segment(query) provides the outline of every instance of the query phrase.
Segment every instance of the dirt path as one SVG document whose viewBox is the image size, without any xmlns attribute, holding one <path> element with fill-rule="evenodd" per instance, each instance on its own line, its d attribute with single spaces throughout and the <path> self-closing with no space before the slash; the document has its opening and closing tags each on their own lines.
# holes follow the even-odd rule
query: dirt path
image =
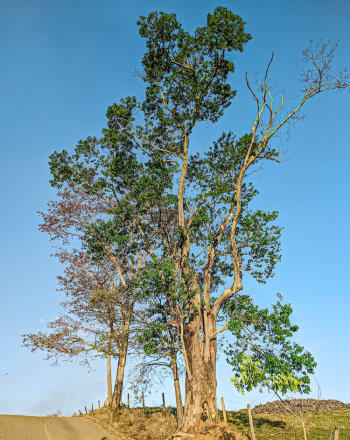
<svg viewBox="0 0 350 440">
<path fill-rule="evenodd" d="M 22 416 L 0 415 L 0 440 L 122 440 L 112 435 L 96 424 L 88 420 L 84 417 L 38 417 Z"/>
</svg>

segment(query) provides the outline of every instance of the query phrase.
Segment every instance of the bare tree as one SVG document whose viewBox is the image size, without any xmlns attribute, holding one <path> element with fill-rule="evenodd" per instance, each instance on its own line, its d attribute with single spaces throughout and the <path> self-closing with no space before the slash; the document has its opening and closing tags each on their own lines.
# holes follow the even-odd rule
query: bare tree
<svg viewBox="0 0 350 440">
<path fill-rule="evenodd" d="M 24 335 L 24 345 L 34 351 L 39 349 L 47 352 L 47 359 L 62 357 L 68 359 L 79 358 L 83 364 L 88 365 L 92 355 L 107 357 L 108 404 L 118 407 L 122 405 L 122 395 L 127 353 L 135 331 L 133 324 L 133 313 L 137 299 L 136 289 L 131 286 L 132 279 L 140 270 L 144 262 L 144 255 L 134 256 L 113 247 L 107 242 L 102 243 L 105 253 L 103 258 L 96 261 L 89 255 L 86 234 L 87 227 L 93 228 L 109 208 L 103 201 L 78 189 L 69 188 L 58 194 L 59 200 L 50 202 L 48 212 L 41 214 L 44 220 L 39 229 L 49 234 L 52 240 L 59 241 L 61 245 L 54 254 L 65 266 L 64 275 L 58 276 L 60 291 L 64 292 L 68 299 L 62 303 L 65 314 L 47 324 L 50 332 Z M 118 365 L 113 394 L 111 382 L 111 358 L 118 358 Z"/>
</svg>

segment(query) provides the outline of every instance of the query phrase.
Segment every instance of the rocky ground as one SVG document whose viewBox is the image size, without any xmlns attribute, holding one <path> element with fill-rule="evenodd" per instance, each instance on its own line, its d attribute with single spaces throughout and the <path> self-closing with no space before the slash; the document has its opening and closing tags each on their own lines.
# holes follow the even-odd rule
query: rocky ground
<svg viewBox="0 0 350 440">
<path fill-rule="evenodd" d="M 255 406 L 252 411 L 253 415 L 262 414 L 289 414 L 294 413 L 298 414 L 325 410 L 336 410 L 340 409 L 347 408 L 347 405 L 337 400 L 328 400 L 306 399 L 289 399 L 281 401 L 279 400 L 277 401 L 269 402 L 265 404 Z"/>
</svg>

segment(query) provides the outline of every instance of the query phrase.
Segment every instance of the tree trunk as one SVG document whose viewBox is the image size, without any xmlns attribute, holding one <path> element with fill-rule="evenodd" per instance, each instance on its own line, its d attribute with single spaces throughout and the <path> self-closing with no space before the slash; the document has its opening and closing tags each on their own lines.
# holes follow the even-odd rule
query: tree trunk
<svg viewBox="0 0 350 440">
<path fill-rule="evenodd" d="M 112 386 L 111 367 L 111 355 L 108 355 L 107 358 L 107 380 L 108 398 L 108 406 L 110 407 L 112 404 L 112 397 L 113 399 L 112 392 Z"/>
<path fill-rule="evenodd" d="M 119 353 L 119 357 L 116 377 L 113 396 L 113 407 L 116 408 L 122 407 L 122 400 L 123 384 L 125 371 L 126 357 L 127 355 L 126 350 L 121 350 Z"/>
<path fill-rule="evenodd" d="M 213 315 L 209 315 L 207 321 L 207 327 L 206 331 L 209 337 L 201 339 L 200 326 L 200 317 L 196 316 L 184 329 L 184 346 L 187 355 L 188 371 L 186 377 L 186 390 L 183 422 L 180 428 L 181 431 L 187 433 L 195 433 L 202 429 L 207 420 L 217 421 L 217 413 L 216 390 L 217 386 L 216 377 L 216 355 L 217 349 L 216 336 L 210 337 L 216 332 L 216 320 Z M 209 349 L 205 350 L 205 339 L 209 340 Z"/>
<path fill-rule="evenodd" d="M 172 366 L 174 382 L 175 394 L 176 399 L 177 417 L 177 424 L 179 427 L 182 425 L 183 419 L 183 405 L 182 401 L 180 385 L 179 380 L 179 376 L 177 364 L 176 355 L 174 352 L 171 358 L 172 360 Z"/>
<path fill-rule="evenodd" d="M 130 308 L 128 317 L 125 319 L 123 332 L 125 337 L 121 340 L 121 344 L 119 350 L 119 354 L 117 371 L 114 390 L 113 397 L 113 407 L 118 408 L 122 407 L 122 397 L 125 369 L 126 360 L 129 343 L 130 319 L 131 313 L 132 315 L 133 308 Z"/>
</svg>

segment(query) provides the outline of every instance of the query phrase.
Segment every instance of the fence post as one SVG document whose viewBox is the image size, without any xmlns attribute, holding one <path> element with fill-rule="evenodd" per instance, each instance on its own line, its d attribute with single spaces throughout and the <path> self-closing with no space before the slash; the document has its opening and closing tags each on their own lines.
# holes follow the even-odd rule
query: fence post
<svg viewBox="0 0 350 440">
<path fill-rule="evenodd" d="M 143 409 L 145 409 L 144 393 L 144 391 L 142 391 L 142 392 L 142 399 Z"/>
<path fill-rule="evenodd" d="M 127 395 L 127 401 L 128 403 L 127 404 L 129 409 L 130 409 L 130 405 L 129 392 Z"/>
<path fill-rule="evenodd" d="M 334 434 L 333 439 L 335 440 L 339 440 L 339 427 L 335 427 L 334 430 Z"/>
<path fill-rule="evenodd" d="M 222 396 L 221 400 L 222 406 L 223 415 L 224 423 L 227 423 L 227 418 L 225 408 L 224 398 Z"/>
<path fill-rule="evenodd" d="M 250 428 L 251 432 L 252 440 L 255 440 L 255 436 L 253 423 L 251 410 L 250 405 L 250 404 L 247 405 L 248 413 Z"/>
<path fill-rule="evenodd" d="M 85 411 L 87 415 L 87 407 L 85 405 Z"/>
<path fill-rule="evenodd" d="M 100 410 L 100 401 L 98 399 L 98 407 Z"/>
<path fill-rule="evenodd" d="M 92 408 L 92 413 L 94 411 L 93 404 L 92 402 L 91 406 Z"/>
</svg>

